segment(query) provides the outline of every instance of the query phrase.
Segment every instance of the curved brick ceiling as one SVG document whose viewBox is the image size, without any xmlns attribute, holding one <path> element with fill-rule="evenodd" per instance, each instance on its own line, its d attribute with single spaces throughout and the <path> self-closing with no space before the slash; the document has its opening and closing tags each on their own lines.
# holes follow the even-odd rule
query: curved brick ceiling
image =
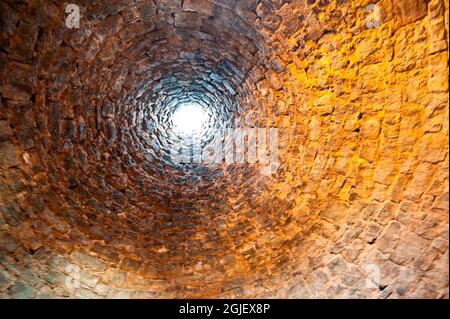
<svg viewBox="0 0 450 319">
<path fill-rule="evenodd" d="M 2 77 L 0 115 L 0 298 L 54 297 L 294 297 L 392 297 L 448 297 L 448 0 L 382 1 L 378 3 L 380 25 L 368 25 L 368 1 L 230 0 L 139 0 L 77 1 L 82 14 L 79 30 L 65 27 L 65 5 L 44 0 L 1 0 L 0 5 L 0 62 Z M 256 164 L 173 164 L 169 153 L 177 138 L 170 129 L 170 119 L 177 106 L 187 102 L 200 104 L 211 116 L 204 135 L 211 139 L 221 126 L 279 128 L 279 167 L 274 175 L 261 174 Z M 378 285 L 366 284 L 372 276 L 375 266 L 380 274 Z M 82 282 L 78 288 L 66 284 L 76 273 Z"/>
</svg>

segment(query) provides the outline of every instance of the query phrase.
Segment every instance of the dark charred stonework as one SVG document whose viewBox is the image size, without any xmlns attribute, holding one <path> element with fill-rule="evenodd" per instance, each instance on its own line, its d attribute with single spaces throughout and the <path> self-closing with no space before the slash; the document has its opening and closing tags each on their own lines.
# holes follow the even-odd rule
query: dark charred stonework
<svg viewBox="0 0 450 319">
<path fill-rule="evenodd" d="M 372 7 L 370 1 L 230 0 L 73 0 L 80 10 L 79 28 L 67 27 L 68 3 L 44 0 L 0 0 L 0 298 L 437 298 L 448 298 L 448 0 L 381 0 Z M 203 132 L 203 144 L 210 145 L 221 128 L 278 128 L 278 165 L 272 174 L 262 174 L 257 163 L 175 163 L 170 156 L 180 137 L 171 130 L 170 120 L 178 106 L 187 103 L 199 104 L 209 116 Z"/>
</svg>

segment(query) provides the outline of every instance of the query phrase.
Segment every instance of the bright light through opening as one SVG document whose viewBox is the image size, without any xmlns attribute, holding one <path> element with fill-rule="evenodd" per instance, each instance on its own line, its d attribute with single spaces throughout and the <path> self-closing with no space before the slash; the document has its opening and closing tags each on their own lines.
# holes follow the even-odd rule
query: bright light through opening
<svg viewBox="0 0 450 319">
<path fill-rule="evenodd" d="M 200 132 L 204 126 L 208 121 L 209 116 L 201 106 L 197 104 L 193 103 L 187 103 L 179 106 L 173 115 L 173 125 L 175 130 L 180 133 L 189 135 Z"/>
</svg>

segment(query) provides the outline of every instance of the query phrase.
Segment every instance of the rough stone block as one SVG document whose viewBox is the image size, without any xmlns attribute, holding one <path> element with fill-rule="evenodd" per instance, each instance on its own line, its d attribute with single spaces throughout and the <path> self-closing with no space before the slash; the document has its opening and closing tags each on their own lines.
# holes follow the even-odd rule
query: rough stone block
<svg viewBox="0 0 450 319">
<path fill-rule="evenodd" d="M 4 141 L 8 139 L 12 136 L 13 136 L 13 132 L 10 126 L 10 125 L 9 121 L 4 120 L 0 120 L 0 142 Z"/>
<path fill-rule="evenodd" d="M 196 29 L 201 27 L 204 16 L 194 12 L 181 12 L 183 13 L 179 13 L 175 14 L 175 26 L 182 28 L 187 28 Z"/>
<path fill-rule="evenodd" d="M 185 0 L 183 3 L 183 11 L 196 12 L 206 16 L 211 16 L 213 12 L 214 7 L 214 3 L 211 2 L 207 0 Z"/>
<path fill-rule="evenodd" d="M 94 271 L 100 272 L 105 270 L 106 266 L 106 264 L 98 258 L 91 256 L 84 252 L 79 250 L 74 250 L 71 255 L 74 261 L 87 267 L 93 270 Z"/>
<path fill-rule="evenodd" d="M 443 161 L 448 153 L 448 135 L 440 133 L 436 134 L 425 134 L 422 138 L 419 147 L 419 159 L 423 161 L 433 163 L 437 163 Z"/>
<path fill-rule="evenodd" d="M 9 288 L 9 290 L 13 299 L 29 299 L 35 296 L 36 291 L 31 287 L 22 282 L 16 282 L 14 285 Z"/>
<path fill-rule="evenodd" d="M 4 142 L 0 142 L 0 167 L 3 168 L 8 168 L 20 165 L 21 163 L 20 157 L 19 157 L 15 148 L 11 142 L 5 141 Z"/>
</svg>

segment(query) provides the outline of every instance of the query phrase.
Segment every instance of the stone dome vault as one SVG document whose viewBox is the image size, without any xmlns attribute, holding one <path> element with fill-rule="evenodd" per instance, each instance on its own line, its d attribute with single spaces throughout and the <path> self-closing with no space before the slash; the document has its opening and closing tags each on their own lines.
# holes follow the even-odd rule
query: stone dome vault
<svg viewBox="0 0 450 319">
<path fill-rule="evenodd" d="M 46 0 L 0 0 L 0 298 L 68 297 L 83 298 L 203 298 L 207 297 L 358 298 L 448 297 L 448 0 L 381 1 L 343 0 L 150 0 L 72 1 L 80 10 L 79 28 L 67 27 L 67 4 Z M 191 103 L 199 105 L 207 114 L 202 130 L 202 146 L 214 145 L 216 133 L 228 127 L 278 129 L 278 164 L 274 174 L 263 174 L 256 163 L 175 163 L 170 155 L 181 138 L 170 128 L 177 106 Z"/>
</svg>

